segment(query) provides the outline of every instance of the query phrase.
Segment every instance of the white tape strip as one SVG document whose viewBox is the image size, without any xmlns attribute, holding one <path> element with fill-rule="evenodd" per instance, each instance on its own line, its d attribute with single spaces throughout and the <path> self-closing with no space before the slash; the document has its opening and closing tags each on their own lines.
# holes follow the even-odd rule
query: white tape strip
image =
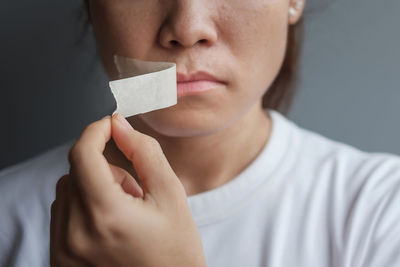
<svg viewBox="0 0 400 267">
<path fill-rule="evenodd" d="M 171 62 L 151 62 L 118 56 L 114 56 L 115 61 L 121 80 L 110 81 L 109 85 L 116 101 L 117 107 L 115 111 L 119 113 L 125 117 L 129 117 L 134 115 L 168 107 L 177 104 L 176 64 Z"/>
</svg>

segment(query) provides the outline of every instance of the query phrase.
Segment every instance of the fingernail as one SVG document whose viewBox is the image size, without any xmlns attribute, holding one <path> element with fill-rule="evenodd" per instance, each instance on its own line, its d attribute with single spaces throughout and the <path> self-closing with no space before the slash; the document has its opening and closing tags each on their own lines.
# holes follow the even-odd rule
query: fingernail
<svg viewBox="0 0 400 267">
<path fill-rule="evenodd" d="M 107 119 L 111 117 L 109 115 L 105 115 L 107 116 L 104 116 L 101 120 Z"/>
<path fill-rule="evenodd" d="M 129 129 L 133 129 L 131 125 L 129 123 L 121 114 L 117 113 L 112 116 L 116 119 L 117 119 L 117 121 L 121 123 L 121 126 L 122 124 L 125 128 Z"/>
</svg>

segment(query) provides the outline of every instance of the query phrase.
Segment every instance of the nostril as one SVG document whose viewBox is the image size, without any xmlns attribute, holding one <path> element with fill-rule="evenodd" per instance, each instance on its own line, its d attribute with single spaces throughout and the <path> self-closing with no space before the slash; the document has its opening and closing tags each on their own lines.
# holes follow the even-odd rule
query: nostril
<svg viewBox="0 0 400 267">
<path fill-rule="evenodd" d="M 172 46 L 178 46 L 179 43 L 175 40 L 171 40 L 170 43 Z"/>
<path fill-rule="evenodd" d="M 202 39 L 198 41 L 200 42 L 199 43 L 203 44 L 207 42 L 207 40 L 206 39 Z"/>
</svg>

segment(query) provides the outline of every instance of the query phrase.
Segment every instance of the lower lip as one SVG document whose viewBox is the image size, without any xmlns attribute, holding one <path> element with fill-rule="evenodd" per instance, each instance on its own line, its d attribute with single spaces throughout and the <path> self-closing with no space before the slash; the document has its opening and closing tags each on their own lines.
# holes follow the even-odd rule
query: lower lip
<svg viewBox="0 0 400 267">
<path fill-rule="evenodd" d="M 197 80 L 199 81 L 178 82 L 177 85 L 177 90 L 178 96 L 192 95 L 199 94 L 214 89 L 223 85 L 223 83 L 214 81 L 202 80 Z"/>
</svg>

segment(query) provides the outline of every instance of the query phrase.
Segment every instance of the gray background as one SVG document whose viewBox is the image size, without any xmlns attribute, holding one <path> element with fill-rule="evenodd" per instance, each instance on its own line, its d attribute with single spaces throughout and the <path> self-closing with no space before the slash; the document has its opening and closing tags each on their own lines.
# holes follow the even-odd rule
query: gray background
<svg viewBox="0 0 400 267">
<path fill-rule="evenodd" d="M 0 69 L 2 121 L 0 135 L 1 144 L 0 169 L 28 158 L 76 137 L 86 124 L 111 112 L 115 106 L 107 85 L 107 80 L 96 56 L 92 34 L 82 26 L 81 0 L 18 0 L 3 0 L 0 12 L 1 60 Z M 367 151 L 376 151 L 400 154 L 400 125 L 399 120 L 400 102 L 400 25 L 399 20 L 400 0 L 332 0 L 328 6 L 321 0 L 309 0 L 305 21 L 305 34 L 298 92 L 289 117 L 299 125 L 336 140 L 342 141 Z"/>
</svg>

